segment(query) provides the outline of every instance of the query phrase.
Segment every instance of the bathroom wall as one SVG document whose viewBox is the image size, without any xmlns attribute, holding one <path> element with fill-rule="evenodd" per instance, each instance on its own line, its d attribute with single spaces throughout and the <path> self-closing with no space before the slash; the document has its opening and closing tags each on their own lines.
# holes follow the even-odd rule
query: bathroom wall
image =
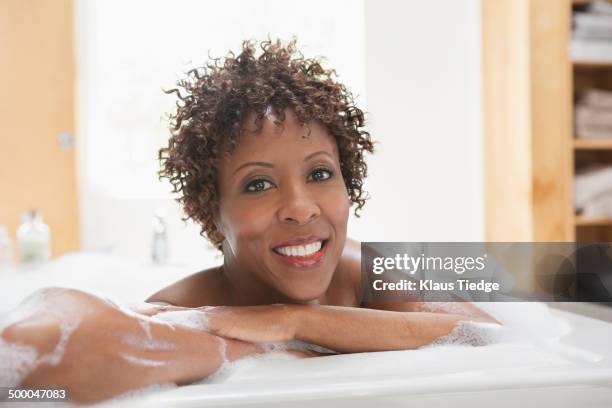
<svg viewBox="0 0 612 408">
<path fill-rule="evenodd" d="M 370 177 L 366 186 L 372 197 L 359 219 L 351 218 L 348 235 L 363 240 L 481 240 L 483 236 L 481 149 L 479 9 L 477 0 L 446 0 L 433 3 L 411 1 L 316 1 L 304 9 L 298 1 L 285 1 L 281 10 L 274 1 L 243 2 L 232 0 L 220 3 L 188 0 L 148 2 L 132 0 L 96 2 L 77 0 L 75 14 L 77 38 L 77 120 L 82 248 L 144 259 L 150 254 L 151 220 L 156 207 L 166 209 L 172 261 L 206 266 L 218 262 L 216 254 L 199 235 L 197 226 L 180 221 L 181 211 L 168 195 L 169 185 L 156 181 L 154 155 L 169 134 L 160 116 L 171 109 L 174 100 L 162 94 L 160 88 L 171 86 L 188 66 L 202 63 L 209 48 L 215 56 L 236 48 L 243 37 L 263 38 L 268 33 L 286 38 L 295 32 L 307 55 L 325 55 L 368 112 L 373 137 L 379 142 L 377 154 L 370 158 Z"/>
<path fill-rule="evenodd" d="M 366 41 L 366 78 L 370 124 L 373 137 L 379 141 L 378 152 L 370 161 L 370 174 L 368 185 L 372 197 L 361 219 L 352 225 L 357 237 L 373 241 L 479 241 L 484 239 L 481 108 L 480 17 L 479 0 L 439 0 L 434 2 L 381 0 L 374 2 L 365 1 Z"/>
</svg>

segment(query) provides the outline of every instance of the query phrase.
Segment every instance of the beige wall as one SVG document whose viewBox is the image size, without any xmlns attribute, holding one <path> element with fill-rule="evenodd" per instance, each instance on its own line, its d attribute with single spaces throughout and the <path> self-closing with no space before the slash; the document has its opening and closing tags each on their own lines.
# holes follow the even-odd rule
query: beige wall
<svg viewBox="0 0 612 408">
<path fill-rule="evenodd" d="M 0 105 L 0 224 L 7 224 L 13 238 L 20 222 L 21 214 L 31 208 L 39 208 L 52 232 L 52 257 L 78 248 L 78 208 L 77 204 L 74 149 L 62 151 L 57 142 L 57 136 L 63 132 L 73 133 L 73 88 L 74 76 L 72 38 L 72 0 L 1 0 L 0 6 L 0 87 L 2 94 Z"/>
<path fill-rule="evenodd" d="M 568 52 L 571 6 L 568 0 L 481 0 L 482 16 L 483 66 L 483 125 L 486 237 L 487 241 L 573 241 L 572 176 L 573 166 L 571 125 L 571 67 Z"/>
</svg>

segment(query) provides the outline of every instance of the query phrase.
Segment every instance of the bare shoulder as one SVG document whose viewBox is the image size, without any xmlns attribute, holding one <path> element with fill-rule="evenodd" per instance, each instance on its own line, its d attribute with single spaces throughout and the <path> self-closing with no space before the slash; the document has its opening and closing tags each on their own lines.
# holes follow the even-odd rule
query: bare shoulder
<svg viewBox="0 0 612 408">
<path fill-rule="evenodd" d="M 352 278 L 354 278 L 357 276 L 361 277 L 361 242 L 350 238 L 347 238 L 344 250 L 341 256 L 339 264 L 345 271 L 349 273 Z"/>
<path fill-rule="evenodd" d="M 357 307 L 361 302 L 361 242 L 350 238 L 347 238 L 344 250 L 342 254 L 332 281 L 330 287 L 331 297 L 337 299 L 336 304 L 340 302 L 343 305 L 350 304 Z M 338 297 L 342 292 L 341 299 Z M 346 300 L 350 298 L 350 302 Z M 347 294 L 347 288 L 349 289 Z"/>
<path fill-rule="evenodd" d="M 218 267 L 213 267 L 190 275 L 164 288 L 155 293 L 146 300 L 148 302 L 162 302 L 177 306 L 188 307 L 213 306 L 226 304 L 227 296 L 227 290 L 220 276 Z"/>
</svg>

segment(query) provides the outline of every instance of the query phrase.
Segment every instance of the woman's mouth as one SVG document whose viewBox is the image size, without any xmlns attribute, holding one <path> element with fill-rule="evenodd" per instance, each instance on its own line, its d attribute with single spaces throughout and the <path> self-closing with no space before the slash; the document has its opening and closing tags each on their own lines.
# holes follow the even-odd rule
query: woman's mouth
<svg viewBox="0 0 612 408">
<path fill-rule="evenodd" d="M 313 242 L 307 244 L 276 247 L 272 250 L 278 257 L 278 258 L 291 266 L 298 268 L 305 268 L 315 266 L 319 264 L 324 256 L 326 251 L 326 245 L 329 240 L 323 240 L 319 241 Z"/>
</svg>

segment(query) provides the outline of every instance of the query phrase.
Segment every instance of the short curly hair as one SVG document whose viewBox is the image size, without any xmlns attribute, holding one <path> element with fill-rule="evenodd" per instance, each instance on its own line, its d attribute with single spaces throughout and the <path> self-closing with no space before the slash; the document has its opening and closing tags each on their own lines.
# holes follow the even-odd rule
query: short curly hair
<svg viewBox="0 0 612 408">
<path fill-rule="evenodd" d="M 302 125 L 314 120 L 321 124 L 337 142 L 342 174 L 350 200 L 356 204 L 355 213 L 356 217 L 368 197 L 363 188 L 363 181 L 367 174 L 364 151 L 373 153 L 374 147 L 369 133 L 364 128 L 365 124 L 363 111 L 356 107 L 352 93 L 335 80 L 336 70 L 324 69 L 319 58 L 306 59 L 296 47 L 296 38 L 285 44 L 279 40 L 273 41 L 269 39 L 259 44 L 261 52 L 257 55 L 257 44 L 252 41 L 243 41 L 241 53 L 237 56 L 231 51 L 223 58 L 212 58 L 204 67 L 191 69 L 185 78 L 178 81 L 176 88 L 163 91 L 178 96 L 176 112 L 169 115 L 171 135 L 168 146 L 159 150 L 160 170 L 159 177 L 170 181 L 186 216 L 184 220 L 192 219 L 201 226 L 201 234 L 221 251 L 224 238 L 216 227 L 215 216 L 219 209 L 217 171 L 222 151 L 232 153 L 248 115 L 254 114 L 256 129 L 261 130 L 263 119 L 269 106 L 280 113 L 279 122 L 284 121 L 284 109 L 291 109 Z"/>
</svg>

